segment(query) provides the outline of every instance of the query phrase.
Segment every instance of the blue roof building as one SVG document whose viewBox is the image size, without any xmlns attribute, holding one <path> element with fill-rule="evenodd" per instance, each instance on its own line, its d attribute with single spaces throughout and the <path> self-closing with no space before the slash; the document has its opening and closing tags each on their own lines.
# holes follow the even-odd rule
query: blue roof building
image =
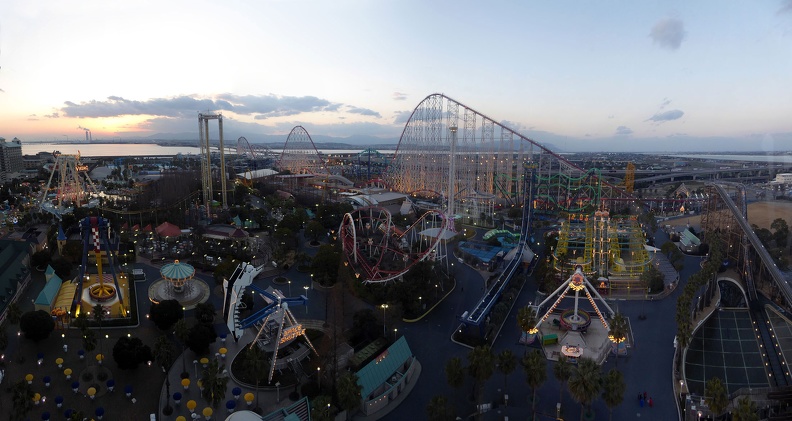
<svg viewBox="0 0 792 421">
<path fill-rule="evenodd" d="M 9 304 L 14 301 L 29 284 L 31 277 L 29 269 L 29 259 L 31 252 L 31 246 L 27 241 L 0 240 L 0 316 L 0 321 L 5 318 L 6 309 Z"/>
<path fill-rule="evenodd" d="M 383 409 L 396 400 L 399 395 L 411 388 L 406 386 L 416 380 L 420 372 L 419 365 L 408 345 L 403 335 L 389 347 L 365 366 L 357 372 L 358 383 L 362 388 L 361 392 L 362 402 L 361 409 L 365 415 L 370 415 Z"/>
</svg>

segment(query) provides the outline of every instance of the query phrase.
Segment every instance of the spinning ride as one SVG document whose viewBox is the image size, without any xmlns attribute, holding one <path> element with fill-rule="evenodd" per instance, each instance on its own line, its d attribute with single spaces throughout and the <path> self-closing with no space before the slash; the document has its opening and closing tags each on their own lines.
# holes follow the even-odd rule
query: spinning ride
<svg viewBox="0 0 792 421">
<path fill-rule="evenodd" d="M 444 240 L 451 235 L 448 220 L 444 214 L 435 210 L 429 210 L 405 230 L 401 230 L 393 224 L 390 212 L 380 207 L 364 207 L 344 215 L 339 231 L 345 256 L 345 265 L 351 265 L 358 279 L 362 278 L 362 283 L 384 283 L 402 276 L 415 264 L 426 259 L 441 259 L 445 257 Z"/>
<path fill-rule="evenodd" d="M 158 303 L 164 300 L 173 299 L 177 300 L 181 305 L 187 309 L 194 308 L 196 304 L 207 301 L 209 297 L 210 290 L 208 286 L 205 282 L 199 279 L 194 279 L 195 273 L 195 268 L 191 265 L 176 260 L 172 263 L 165 264 L 160 271 L 161 279 L 153 283 L 149 288 L 149 298 L 153 303 Z"/>
<path fill-rule="evenodd" d="M 63 154 L 55 153 L 56 162 L 52 167 L 47 186 L 43 191 L 42 198 L 39 205 L 42 210 L 52 213 L 60 219 L 63 214 L 71 212 L 74 207 L 78 207 L 86 203 L 89 193 L 97 194 L 95 186 L 87 173 L 89 167 L 80 163 L 80 155 Z M 57 189 L 54 199 L 48 196 L 50 189 Z M 58 173 L 58 180 L 57 185 L 53 185 L 53 179 L 56 172 Z"/>
<path fill-rule="evenodd" d="M 270 366 L 268 381 L 271 382 L 275 371 L 290 368 L 298 373 L 303 372 L 300 362 L 312 353 L 319 355 L 305 333 L 305 329 L 296 319 L 289 309 L 290 305 L 307 305 L 308 300 L 305 295 L 287 298 L 281 291 L 271 288 L 264 289 L 252 284 L 253 279 L 263 270 L 263 265 L 257 268 L 247 263 L 241 263 L 229 279 L 224 282 L 225 298 L 223 308 L 223 312 L 228 328 L 236 341 L 243 335 L 246 328 L 255 327 L 257 331 L 256 336 L 249 346 L 257 346 L 268 354 Z M 241 299 L 248 288 L 265 302 L 264 307 L 248 316 L 241 319 L 239 312 L 246 308 Z M 305 343 L 292 344 L 298 337 L 303 337 Z"/>
<path fill-rule="evenodd" d="M 125 301 L 127 282 L 126 273 L 116 273 L 117 259 L 113 250 L 117 247 L 111 244 L 108 221 L 100 217 L 86 217 L 80 224 L 83 241 L 83 259 L 72 304 L 72 312 L 78 312 L 83 304 L 92 307 L 98 304 L 109 309 L 108 314 L 123 317 L 127 315 L 128 305 Z M 88 260 L 89 256 L 93 257 L 95 261 L 96 273 L 93 273 Z M 110 273 L 104 273 L 105 263 L 110 269 Z M 123 282 L 119 285 L 119 279 Z"/>
<path fill-rule="evenodd" d="M 552 315 L 556 308 L 567 295 L 570 290 L 574 291 L 574 309 L 563 311 L 559 321 L 560 327 L 565 330 L 578 331 L 586 331 L 591 323 L 591 316 L 585 311 L 579 308 L 580 294 L 582 290 L 585 294 L 587 299 L 606 331 L 609 329 L 608 323 L 599 308 L 589 290 L 594 293 L 601 303 L 607 310 L 610 317 L 614 317 L 615 313 L 602 298 L 583 273 L 581 266 L 577 266 L 574 273 L 556 290 L 537 307 L 542 308 L 548 301 L 557 295 L 559 296 L 530 333 L 535 334 L 543 322 Z"/>
</svg>

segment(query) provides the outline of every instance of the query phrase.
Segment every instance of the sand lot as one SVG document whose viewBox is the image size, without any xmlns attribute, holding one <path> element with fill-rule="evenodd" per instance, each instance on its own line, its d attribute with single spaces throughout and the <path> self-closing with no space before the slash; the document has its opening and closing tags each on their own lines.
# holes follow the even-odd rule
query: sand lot
<svg viewBox="0 0 792 421">
<path fill-rule="evenodd" d="M 748 220 L 750 224 L 754 224 L 762 228 L 770 229 L 770 226 L 774 219 L 783 218 L 792 229 L 792 201 L 773 201 L 768 201 L 749 203 L 748 208 Z M 699 232 L 700 228 L 701 215 L 691 215 L 691 216 L 681 217 L 665 222 L 661 222 L 662 225 L 668 224 L 681 230 L 689 223 L 695 229 Z M 788 255 L 792 260 L 792 250 Z"/>
<path fill-rule="evenodd" d="M 770 229 L 771 222 L 777 218 L 786 219 L 788 225 L 792 226 L 792 201 L 764 201 L 760 202 L 749 203 L 748 208 L 748 219 L 750 224 L 754 224 L 760 227 Z M 688 223 L 696 229 L 700 229 L 701 215 L 692 215 L 677 218 L 663 223 L 678 227 L 682 227 Z"/>
</svg>

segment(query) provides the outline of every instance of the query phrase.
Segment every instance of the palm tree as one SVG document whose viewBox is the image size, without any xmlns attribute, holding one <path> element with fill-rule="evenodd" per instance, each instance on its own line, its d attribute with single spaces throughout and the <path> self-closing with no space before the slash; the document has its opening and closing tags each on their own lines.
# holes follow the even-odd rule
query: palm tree
<svg viewBox="0 0 792 421">
<path fill-rule="evenodd" d="M 436 395 L 432 398 L 426 408 L 427 417 L 429 421 L 448 421 L 453 420 L 453 414 L 451 409 L 445 396 Z"/>
<path fill-rule="evenodd" d="M 738 399 L 737 406 L 733 415 L 733 421 L 758 421 L 759 419 L 758 415 L 756 414 L 757 410 L 755 402 L 753 402 L 749 396 L 743 396 Z"/>
<path fill-rule="evenodd" d="M 622 373 L 615 369 L 611 369 L 604 378 L 602 386 L 603 390 L 602 397 L 606 405 L 609 409 L 610 414 L 608 418 L 612 420 L 612 414 L 613 408 L 619 405 L 623 400 L 626 387 Z"/>
<path fill-rule="evenodd" d="M 577 364 L 572 371 L 572 374 L 569 380 L 568 385 L 570 393 L 575 400 L 581 404 L 581 414 L 580 419 L 583 419 L 584 409 L 589 406 L 599 393 L 601 381 L 601 373 L 599 365 L 593 360 L 585 357 L 579 359 Z"/>
<path fill-rule="evenodd" d="M 510 349 L 504 349 L 501 353 L 497 355 L 497 365 L 498 369 L 504 376 L 504 392 L 506 391 L 508 375 L 512 373 L 516 369 L 517 361 L 515 357 Z"/>
<path fill-rule="evenodd" d="M 170 405 L 170 384 L 168 372 L 172 364 L 175 353 L 175 350 L 172 344 L 165 335 L 160 335 L 155 343 L 153 352 L 156 360 L 162 368 L 162 369 L 166 374 L 166 405 L 163 409 L 163 413 L 166 415 L 172 414 L 172 408 Z"/>
<path fill-rule="evenodd" d="M 11 324 L 18 324 L 20 320 L 22 313 L 21 309 L 16 302 L 13 302 L 8 305 L 7 310 L 7 318 Z"/>
<path fill-rule="evenodd" d="M 352 372 L 347 372 L 339 378 L 337 385 L 337 390 L 340 407 L 346 411 L 348 420 L 349 416 L 361 406 L 361 397 L 362 387 L 358 382 L 358 376 Z"/>
<path fill-rule="evenodd" d="M 627 340 L 627 336 L 628 332 L 626 318 L 620 313 L 616 313 L 611 320 L 610 327 L 608 334 L 610 340 L 615 344 L 616 366 L 618 366 L 619 345 Z"/>
<path fill-rule="evenodd" d="M 12 401 L 13 405 L 12 411 L 12 419 L 17 420 L 24 419 L 27 414 L 33 409 L 33 401 L 34 393 L 29 385 L 24 381 L 20 381 L 14 384 L 12 389 L 13 393 Z"/>
<path fill-rule="evenodd" d="M 182 358 L 183 368 L 181 376 L 183 378 L 189 378 L 189 373 L 186 368 L 186 359 L 183 355 L 185 351 L 187 338 L 189 337 L 189 328 L 185 319 L 184 318 L 177 320 L 173 327 L 174 329 L 174 335 L 180 343 L 182 348 Z"/>
<path fill-rule="evenodd" d="M 87 353 L 92 351 L 96 348 L 97 340 L 95 332 L 89 329 L 85 329 L 82 333 L 83 343 L 83 348 Z"/>
<path fill-rule="evenodd" d="M 517 325 L 523 335 L 526 335 L 526 353 L 527 349 L 528 340 L 527 336 L 529 331 L 533 329 L 536 325 L 536 314 L 534 308 L 531 306 L 526 306 L 519 309 L 517 316 Z"/>
<path fill-rule="evenodd" d="M 99 353 L 103 355 L 102 344 L 102 333 L 103 333 L 102 329 L 103 321 L 105 317 L 105 311 L 104 307 L 100 304 L 96 304 L 92 309 L 94 322 L 96 322 L 99 326 L 100 333 L 99 336 L 99 349 L 100 347 Z"/>
<path fill-rule="evenodd" d="M 468 371 L 474 380 L 474 390 L 477 403 L 480 403 L 481 394 L 483 394 L 484 384 L 491 376 L 494 370 L 494 355 L 488 346 L 479 346 L 468 352 Z"/>
<path fill-rule="evenodd" d="M 562 356 L 553 366 L 553 371 L 555 378 L 559 381 L 560 385 L 559 392 L 559 403 L 562 403 L 562 395 L 566 382 L 570 379 L 572 372 L 572 365 L 568 361 L 566 357 Z"/>
<path fill-rule="evenodd" d="M 215 408 L 218 404 L 225 399 L 226 390 L 228 381 L 228 377 L 223 373 L 224 369 L 223 368 L 216 359 L 212 359 L 207 367 L 203 370 L 201 379 L 200 380 L 204 388 L 201 395 Z"/>
<path fill-rule="evenodd" d="M 727 407 L 729 402 L 727 392 L 720 378 L 714 377 L 706 382 L 705 389 L 705 401 L 716 418 L 724 412 Z"/>
<path fill-rule="evenodd" d="M 452 357 L 454 358 L 449 359 L 445 367 L 445 372 L 447 381 L 450 386 L 455 389 L 459 388 L 464 382 L 464 368 L 462 365 L 461 359 L 457 357 Z"/>
<path fill-rule="evenodd" d="M 526 381 L 532 390 L 532 413 L 535 414 L 536 408 L 536 390 L 547 380 L 546 365 L 546 360 L 541 351 L 539 350 L 535 350 L 523 356 L 522 363 L 526 376 Z"/>
<path fill-rule="evenodd" d="M 332 405 L 332 401 L 331 397 L 324 395 L 319 395 L 314 398 L 310 403 L 311 410 L 310 419 L 316 421 L 332 421 L 334 418 L 332 412 L 333 408 Z"/>
<path fill-rule="evenodd" d="M 265 372 L 268 367 L 266 356 L 258 345 L 256 341 L 246 348 L 245 355 L 245 370 L 253 374 L 253 375 L 256 380 L 256 409 L 258 409 L 258 402 L 260 381 L 266 374 Z"/>
</svg>

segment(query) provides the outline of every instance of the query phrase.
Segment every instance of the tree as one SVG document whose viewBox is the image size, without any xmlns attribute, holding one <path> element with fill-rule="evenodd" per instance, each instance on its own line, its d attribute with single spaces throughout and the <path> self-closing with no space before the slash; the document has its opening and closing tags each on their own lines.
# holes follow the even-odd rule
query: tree
<svg viewBox="0 0 792 421">
<path fill-rule="evenodd" d="M 195 312 L 194 314 L 197 321 L 204 324 L 212 325 L 216 314 L 216 311 L 212 303 L 206 302 L 208 303 L 198 303 L 195 307 Z"/>
<path fill-rule="evenodd" d="M 722 414 L 728 406 L 729 402 L 727 391 L 720 378 L 716 377 L 713 377 L 706 382 L 705 389 L 705 402 L 716 418 Z"/>
<path fill-rule="evenodd" d="M 562 395 L 566 382 L 570 379 L 572 372 L 572 366 L 569 362 L 566 357 L 560 357 L 554 365 L 553 370 L 554 377 L 558 380 L 561 386 L 559 389 L 559 398 L 558 402 L 561 403 L 562 401 Z"/>
<path fill-rule="evenodd" d="M 51 260 L 50 253 L 46 250 L 40 250 L 33 254 L 30 259 L 30 265 L 35 268 L 44 268 L 48 265 Z"/>
<path fill-rule="evenodd" d="M 774 229 L 773 237 L 776 243 L 776 246 L 780 248 L 786 248 L 787 240 L 789 233 L 789 228 L 785 220 L 781 218 L 776 218 L 771 224 L 771 229 Z"/>
<path fill-rule="evenodd" d="M 187 338 L 189 337 L 189 329 L 187 325 L 186 320 L 182 318 L 175 323 L 173 327 L 174 331 L 174 335 L 180 343 L 182 348 L 182 353 L 186 352 L 185 351 Z M 183 356 L 182 360 L 183 368 L 181 376 L 183 378 L 189 378 L 189 373 L 186 368 L 186 360 Z"/>
<path fill-rule="evenodd" d="M 613 408 L 619 405 L 623 400 L 626 387 L 622 373 L 615 369 L 611 369 L 604 378 L 602 386 L 603 390 L 602 397 L 610 413 L 609 418 L 612 419 Z"/>
<path fill-rule="evenodd" d="M 547 377 L 546 368 L 546 360 L 541 351 L 536 349 L 523 356 L 522 363 L 526 376 L 526 381 L 532 390 L 532 413 L 535 413 L 536 409 L 536 390 L 545 382 Z"/>
<path fill-rule="evenodd" d="M 320 237 L 326 234 L 325 228 L 320 221 L 312 220 L 314 221 L 309 222 L 306 227 L 304 233 L 305 236 L 312 239 L 313 243 L 316 243 Z"/>
<path fill-rule="evenodd" d="M 616 313 L 612 319 L 610 324 L 610 328 L 608 334 L 609 338 L 616 347 L 616 360 L 615 365 L 618 366 L 619 344 L 620 344 L 627 340 L 627 336 L 628 330 L 627 321 L 621 313 Z"/>
<path fill-rule="evenodd" d="M 361 397 L 362 387 L 358 382 L 358 376 L 352 372 L 347 372 L 339 378 L 337 385 L 337 391 L 339 404 L 341 408 L 347 411 L 347 419 L 349 419 L 349 415 L 351 414 L 359 408 L 361 404 Z"/>
<path fill-rule="evenodd" d="M 312 400 L 310 405 L 311 409 L 310 419 L 314 421 L 334 421 L 333 413 L 332 400 L 330 396 L 323 395 L 319 395 Z"/>
<path fill-rule="evenodd" d="M 202 376 L 200 380 L 203 386 L 203 389 L 201 394 L 213 407 L 217 407 L 218 404 L 225 399 L 228 380 L 228 377 L 223 373 L 224 369 L 216 359 L 212 359 L 206 368 L 202 372 Z"/>
<path fill-rule="evenodd" d="M 468 371 L 474 380 L 474 389 L 477 403 L 481 403 L 481 395 L 483 394 L 484 384 L 493 374 L 494 364 L 494 356 L 491 350 L 488 346 L 477 346 L 468 353 Z"/>
<path fill-rule="evenodd" d="M 51 315 L 47 312 L 42 310 L 37 310 L 24 313 L 20 319 L 20 330 L 24 333 L 26 338 L 37 342 L 47 338 L 54 329 L 55 325 Z"/>
<path fill-rule="evenodd" d="M 536 324 L 536 314 L 534 308 L 531 306 L 526 306 L 519 309 L 517 316 L 517 324 L 523 335 L 527 335 L 530 330 L 535 328 Z M 526 353 L 527 351 L 527 342 L 526 340 Z"/>
<path fill-rule="evenodd" d="M 102 333 L 103 321 L 106 315 L 104 307 L 100 304 L 96 304 L 92 309 L 94 322 L 98 324 L 100 330 L 100 334 L 98 338 L 99 341 L 100 353 L 103 353 L 102 346 Z"/>
<path fill-rule="evenodd" d="M 140 338 L 134 337 L 121 336 L 117 341 L 113 348 L 113 357 L 120 369 L 134 369 L 141 363 L 153 361 L 154 357 L 153 353 L 148 345 L 144 345 Z"/>
<path fill-rule="evenodd" d="M 650 264 L 641 276 L 641 279 L 651 292 L 659 292 L 663 290 L 665 286 L 664 283 L 664 276 L 657 268 L 654 264 Z"/>
<path fill-rule="evenodd" d="M 96 348 L 97 344 L 97 339 L 96 335 L 94 331 L 86 328 L 81 331 L 82 335 L 83 349 L 87 352 L 91 352 Z"/>
<path fill-rule="evenodd" d="M 749 396 L 743 396 L 738 399 L 737 406 L 732 416 L 732 421 L 758 421 L 760 417 L 756 414 L 757 410 L 756 403 L 752 401 Z"/>
<path fill-rule="evenodd" d="M 71 279 L 71 273 L 73 264 L 64 258 L 62 256 L 51 261 L 50 265 L 53 269 L 56 275 L 63 280 L 67 280 Z"/>
<path fill-rule="evenodd" d="M 266 376 L 266 371 L 268 367 L 266 356 L 256 341 L 255 341 L 245 348 L 245 357 L 244 362 L 245 370 L 253 374 L 256 381 L 256 389 L 257 393 L 256 400 L 256 406 L 258 409 L 258 395 L 260 380 Z"/>
<path fill-rule="evenodd" d="M 153 352 L 154 357 L 160 367 L 161 367 L 167 371 L 172 364 L 176 356 L 176 351 L 171 341 L 164 335 L 160 335 L 155 342 Z"/>
<path fill-rule="evenodd" d="M 192 351 L 199 355 L 203 355 L 209 353 L 209 344 L 216 342 L 217 335 L 213 327 L 198 323 L 190 328 L 187 339 L 186 344 Z"/>
<path fill-rule="evenodd" d="M 448 402 L 445 396 L 436 395 L 432 398 L 426 408 L 427 417 L 429 421 L 450 421 L 454 419 L 453 411 Z"/>
<path fill-rule="evenodd" d="M 314 275 L 315 280 L 324 286 L 330 286 L 334 284 L 338 276 L 338 270 L 341 260 L 341 254 L 335 245 L 324 244 L 320 246 L 311 263 L 311 270 Z"/>
<path fill-rule="evenodd" d="M 504 391 L 506 390 L 507 384 L 507 379 L 508 375 L 512 373 L 516 369 L 517 361 L 514 355 L 510 349 L 505 349 L 497 355 L 497 365 L 498 369 L 504 376 Z"/>
<path fill-rule="evenodd" d="M 12 400 L 13 404 L 12 415 L 12 419 L 17 420 L 22 420 L 33 408 L 33 401 L 34 393 L 28 383 L 23 380 L 14 384 L 13 389 L 13 395 Z"/>
<path fill-rule="evenodd" d="M 16 302 L 13 302 L 8 305 L 7 310 L 7 318 L 11 324 L 18 324 L 22 315 L 21 310 Z"/>
<path fill-rule="evenodd" d="M 170 300 L 164 300 L 159 303 L 153 303 L 150 307 L 150 318 L 160 330 L 168 330 L 180 319 L 184 318 L 184 311 L 182 306 L 175 298 Z"/>
<path fill-rule="evenodd" d="M 454 358 L 449 359 L 445 367 L 445 371 L 447 383 L 453 388 L 456 389 L 460 387 L 464 382 L 464 368 L 462 365 L 461 359 L 457 357 L 452 357 Z"/>
<path fill-rule="evenodd" d="M 570 394 L 581 406 L 581 414 L 580 418 L 582 421 L 585 410 L 597 396 L 599 394 L 601 381 L 601 373 L 599 365 L 593 360 L 582 356 L 579 360 L 577 365 L 573 368 L 571 376 L 568 383 Z"/>
<path fill-rule="evenodd" d="M 661 245 L 660 249 L 663 254 L 670 258 L 670 256 L 674 249 L 677 249 L 677 247 L 673 242 L 669 241 Z"/>
</svg>

